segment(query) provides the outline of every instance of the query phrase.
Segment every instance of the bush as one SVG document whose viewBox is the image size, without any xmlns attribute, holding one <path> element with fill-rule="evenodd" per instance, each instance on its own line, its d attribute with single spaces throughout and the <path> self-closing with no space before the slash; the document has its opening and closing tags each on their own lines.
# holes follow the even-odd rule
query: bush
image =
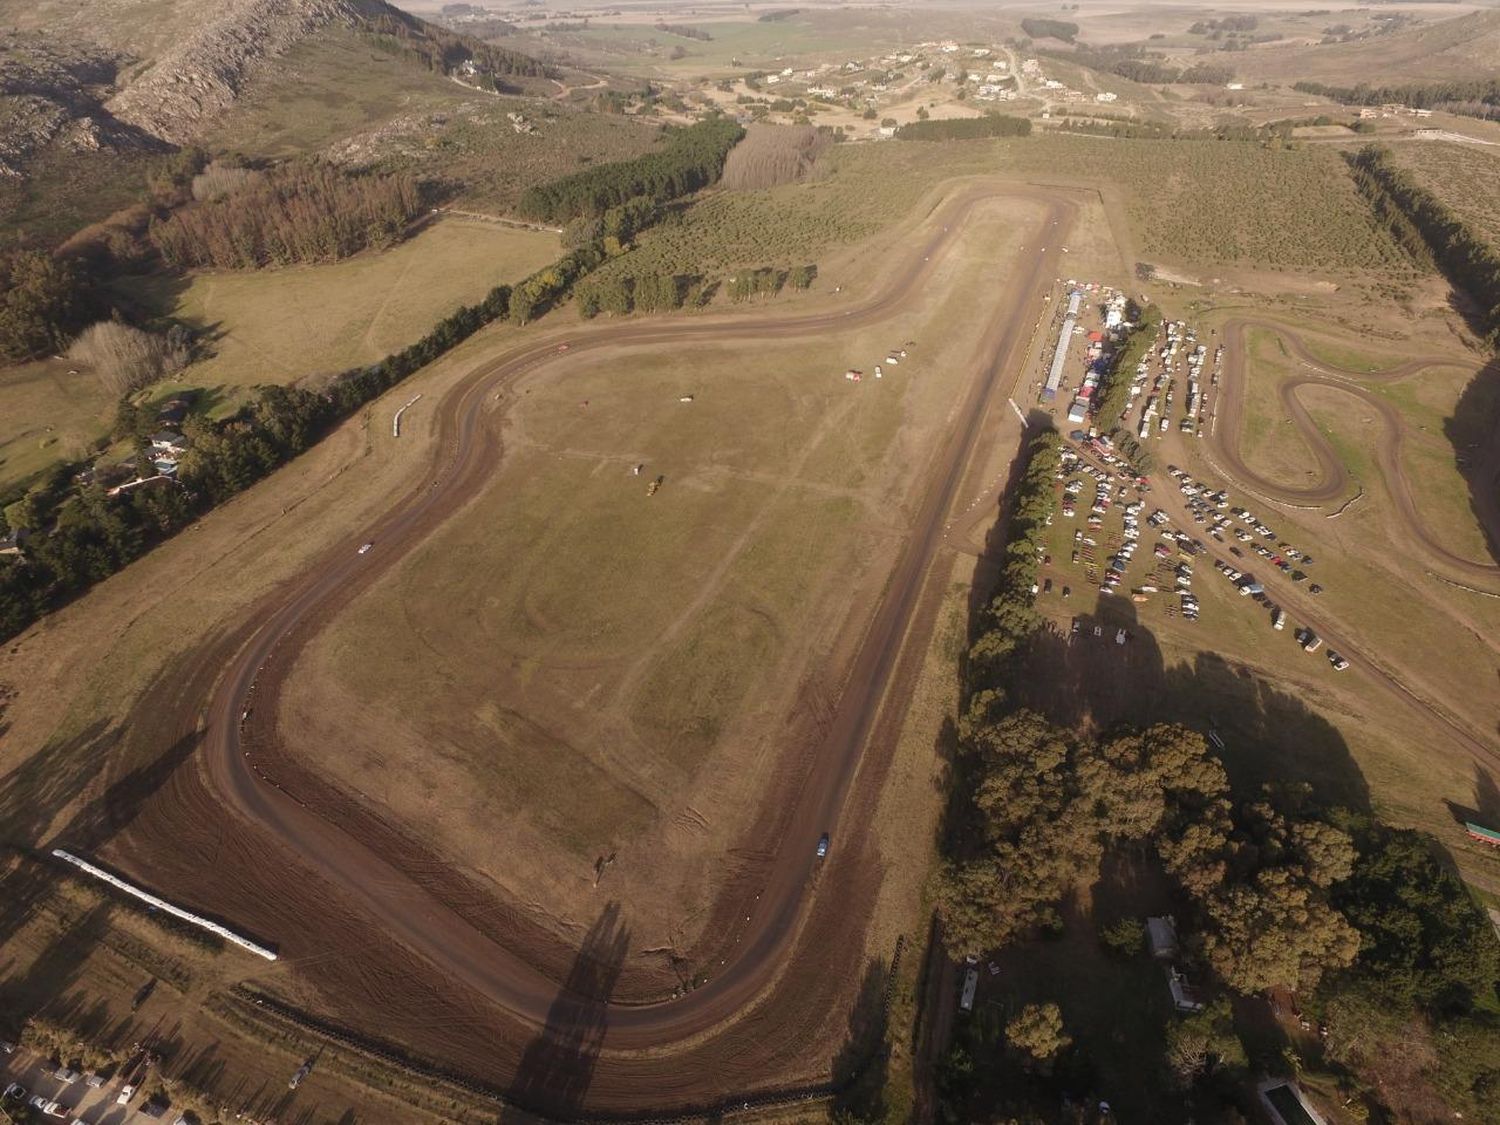
<svg viewBox="0 0 1500 1125">
<path fill-rule="evenodd" d="M 1029 136 L 1032 129 L 1031 120 L 999 114 L 989 114 L 982 117 L 939 120 L 920 120 L 902 127 L 896 132 L 897 139 L 931 141 L 976 139 L 1009 136 Z"/>
<path fill-rule="evenodd" d="M 100 321 L 85 329 L 68 349 L 67 357 L 91 368 L 105 389 L 115 396 L 125 395 L 179 370 L 190 361 L 190 349 L 186 332 L 175 325 L 166 335 L 149 333 L 118 321 Z"/>
<path fill-rule="evenodd" d="M 1139 919 L 1132 917 L 1124 917 L 1107 926 L 1101 927 L 1099 934 L 1100 941 L 1108 949 L 1122 956 L 1129 957 L 1141 952 L 1145 938 L 1145 928 Z"/>
</svg>

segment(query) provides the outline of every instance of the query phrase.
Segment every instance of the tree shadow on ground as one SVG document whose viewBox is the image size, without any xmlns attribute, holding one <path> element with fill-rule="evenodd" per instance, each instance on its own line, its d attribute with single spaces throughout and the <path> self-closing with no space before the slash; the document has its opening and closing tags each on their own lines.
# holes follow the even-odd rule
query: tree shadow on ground
<svg viewBox="0 0 1500 1125">
<path fill-rule="evenodd" d="M 1464 386 L 1451 416 L 1444 420 L 1444 434 L 1452 446 L 1458 471 L 1467 483 L 1470 495 L 1470 509 L 1483 531 L 1491 556 L 1500 563 L 1500 439 L 1500 358 L 1493 358 Z"/>
<path fill-rule="evenodd" d="M 849 1017 L 845 1041 L 831 1063 L 832 1082 L 837 1091 L 833 1103 L 834 1111 L 858 1121 L 882 1121 L 886 1115 L 885 1088 L 889 1062 L 887 997 L 891 981 L 890 969 L 884 959 L 876 958 L 869 963 Z"/>
<path fill-rule="evenodd" d="M 1460 824 L 1470 823 L 1500 831 L 1500 789 L 1491 773 L 1476 762 L 1474 768 L 1474 803 L 1471 807 L 1451 800 L 1445 802 L 1454 820 Z"/>
<path fill-rule="evenodd" d="M 621 972 L 628 948 L 629 930 L 622 922 L 619 904 L 610 902 L 587 933 L 571 969 L 551 1007 L 542 1030 L 524 1052 L 505 1098 L 517 1108 L 503 1113 L 500 1121 L 518 1123 L 532 1120 L 530 1113 L 541 1113 L 555 1119 L 569 1120 L 580 1116 L 607 1029 L 609 999 Z"/>
<path fill-rule="evenodd" d="M 1013 703 L 1033 709 L 1063 727 L 1102 730 L 1121 722 L 1141 727 L 1156 722 L 1175 722 L 1197 729 L 1210 738 L 1227 770 L 1236 797 L 1253 797 L 1264 784 L 1305 783 L 1320 802 L 1360 812 L 1370 812 L 1369 788 L 1340 731 L 1296 696 L 1213 651 L 1200 651 L 1190 661 L 1169 666 L 1155 635 L 1140 624 L 1134 604 L 1124 598 L 1099 596 L 1094 611 L 1076 617 L 1076 630 L 1047 626 L 1033 635 L 1011 689 Z M 1119 629 L 1125 629 L 1125 643 L 1116 643 Z"/>
</svg>

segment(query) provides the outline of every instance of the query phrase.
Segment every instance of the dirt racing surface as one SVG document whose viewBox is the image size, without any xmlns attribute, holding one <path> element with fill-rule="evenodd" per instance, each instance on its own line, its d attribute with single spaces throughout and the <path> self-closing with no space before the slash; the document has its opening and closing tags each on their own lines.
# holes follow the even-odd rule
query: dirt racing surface
<svg viewBox="0 0 1500 1125">
<path fill-rule="evenodd" d="M 478 366 L 437 404 L 438 438 L 429 471 L 361 538 L 338 546 L 158 682 L 125 723 L 133 758 L 157 765 L 107 780 L 110 792 L 151 794 L 120 821 L 76 823 L 57 842 L 84 851 L 107 837 L 103 858 L 173 899 L 277 945 L 283 957 L 266 981 L 358 1031 L 400 1044 L 507 1091 L 519 1104 L 559 1117 L 714 1105 L 764 1091 L 826 1082 L 848 998 L 862 967 L 847 952 L 859 948 L 880 872 L 862 846 L 861 812 L 872 808 L 882 782 L 880 737 L 873 738 L 935 551 L 984 417 L 1003 402 L 1072 217 L 1073 205 L 1052 191 L 970 184 L 943 201 L 902 256 L 889 285 L 858 305 L 822 313 L 593 325 L 569 334 L 565 353 L 554 337 L 513 346 Z M 525 379 L 604 350 L 815 338 L 888 320 L 932 283 L 975 210 L 999 195 L 1025 201 L 1033 218 L 1005 289 L 956 298 L 974 303 L 983 352 L 934 447 L 914 451 L 906 526 L 837 681 L 842 687 L 800 757 L 774 772 L 745 833 L 752 857 L 711 904 L 691 961 L 708 969 L 683 996 L 663 995 L 662 979 L 634 968 L 630 927 L 604 881 L 594 918 L 579 942 L 539 924 L 525 905 L 446 863 L 407 828 L 308 769 L 278 725 L 282 698 L 301 655 L 365 592 L 479 498 L 505 458 L 502 402 Z M 837 843 L 823 862 L 813 848 L 824 831 Z"/>
</svg>

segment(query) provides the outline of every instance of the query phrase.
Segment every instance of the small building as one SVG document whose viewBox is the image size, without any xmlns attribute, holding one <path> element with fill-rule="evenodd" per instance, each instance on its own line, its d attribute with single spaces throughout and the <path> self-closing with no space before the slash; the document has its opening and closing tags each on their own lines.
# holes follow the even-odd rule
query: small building
<svg viewBox="0 0 1500 1125">
<path fill-rule="evenodd" d="M 1206 1003 L 1201 993 L 1176 966 L 1168 966 L 1167 971 L 1170 991 L 1175 1008 L 1180 1012 L 1193 1013 L 1202 1011 L 1205 1007 Z"/>
<path fill-rule="evenodd" d="M 1178 942 L 1174 917 L 1169 916 L 1147 917 L 1147 932 L 1150 951 L 1154 958 L 1165 961 L 1171 961 L 1178 953 Z"/>
<path fill-rule="evenodd" d="M 1095 94 L 1095 101 L 1099 103 L 1112 103 L 1116 101 L 1118 97 L 1117 93 L 1106 91 Z"/>
<path fill-rule="evenodd" d="M 155 434 L 151 438 L 151 444 L 153 451 L 178 457 L 187 451 L 191 444 L 189 439 L 178 433 L 164 430 Z"/>
<path fill-rule="evenodd" d="M 4 537 L 0 537 L 0 556 L 20 556 L 23 552 L 25 542 L 29 536 L 29 531 L 23 528 L 9 531 Z"/>
<path fill-rule="evenodd" d="M 1259 1099 L 1273 1125 L 1327 1125 L 1326 1119 L 1309 1103 L 1296 1083 L 1281 1078 L 1268 1078 L 1258 1084 L 1257 1091 Z"/>
</svg>

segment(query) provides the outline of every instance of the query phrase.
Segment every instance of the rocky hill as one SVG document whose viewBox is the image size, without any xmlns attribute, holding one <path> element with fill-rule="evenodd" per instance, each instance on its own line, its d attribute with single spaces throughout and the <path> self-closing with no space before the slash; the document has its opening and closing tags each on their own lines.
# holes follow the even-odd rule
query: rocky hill
<svg viewBox="0 0 1500 1125">
<path fill-rule="evenodd" d="M 105 48 L 88 44 L 69 45 L 36 33 L 0 33 L 0 176 L 20 177 L 36 153 L 54 142 L 79 152 L 114 147 L 152 147 L 157 142 L 132 127 L 115 119 L 102 103 L 115 86 L 121 58 Z"/>
<path fill-rule="evenodd" d="M 233 104 L 250 80 L 307 36 L 332 23 L 357 24 L 363 14 L 353 0 L 222 0 L 216 5 L 203 5 L 209 10 L 199 28 L 170 47 L 107 104 L 116 117 L 164 140 L 179 144 L 191 140 L 206 121 L 216 117 Z"/>
<path fill-rule="evenodd" d="M 547 71 L 538 61 L 433 26 L 381 0 L 87 0 L 34 0 L 26 4 L 0 3 L 0 34 L 33 45 L 17 62 L 0 50 L 0 159 L 13 172 L 28 156 L 75 124 L 100 145 L 156 141 L 180 144 L 195 140 L 231 109 L 253 83 L 276 81 L 279 61 L 295 48 L 334 31 L 363 33 L 423 70 L 444 75 L 464 66 L 467 77 L 540 76 Z"/>
</svg>

